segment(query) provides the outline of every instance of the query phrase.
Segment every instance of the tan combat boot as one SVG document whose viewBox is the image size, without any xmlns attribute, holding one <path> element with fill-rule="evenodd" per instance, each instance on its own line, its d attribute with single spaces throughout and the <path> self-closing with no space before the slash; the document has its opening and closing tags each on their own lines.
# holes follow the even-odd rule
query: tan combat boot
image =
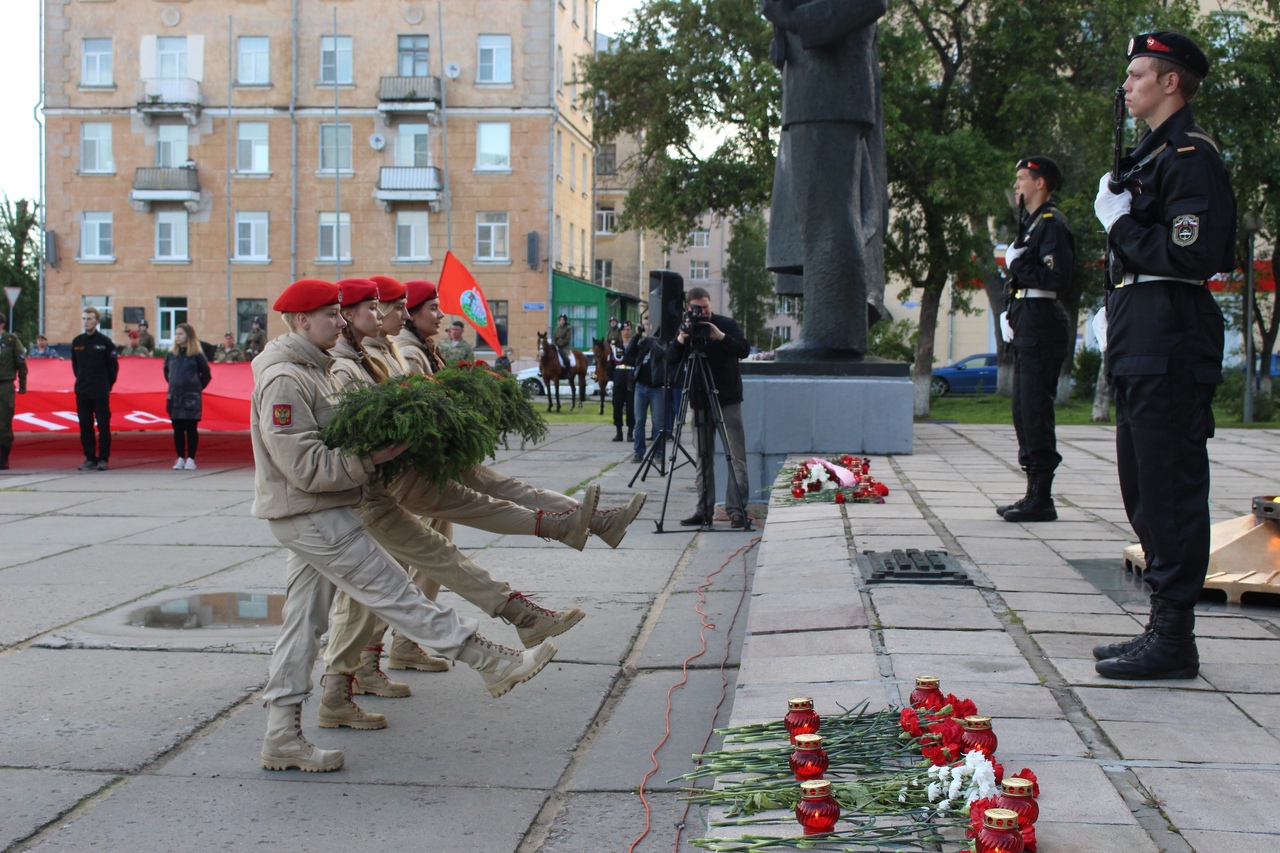
<svg viewBox="0 0 1280 853">
<path fill-rule="evenodd" d="M 480 674 L 486 687 L 493 697 L 500 697 L 516 685 L 533 678 L 553 659 L 557 651 L 556 647 L 549 642 L 543 642 L 535 648 L 523 652 L 491 642 L 478 634 L 473 634 L 464 644 L 457 659 L 470 666 Z"/>
<path fill-rule="evenodd" d="M 563 512 L 552 512 L 538 509 L 535 527 L 535 535 L 546 539 L 559 541 L 579 551 L 584 550 L 590 531 L 590 524 L 598 503 L 600 489 L 597 484 L 587 486 L 582 500 L 575 509 Z"/>
<path fill-rule="evenodd" d="M 510 596 L 506 604 L 498 616 L 516 628 L 519 637 L 525 648 L 533 648 L 546 639 L 562 634 L 581 621 L 585 614 L 577 608 L 557 612 L 542 607 L 534 603 L 522 592 L 514 592 Z"/>
<path fill-rule="evenodd" d="M 347 673 L 335 673 L 322 676 L 323 693 L 318 714 L 318 725 L 323 728 L 338 728 L 344 726 L 359 730 L 383 729 L 388 725 L 385 715 L 364 712 L 351 698 L 354 675 Z"/>
<path fill-rule="evenodd" d="M 625 536 L 629 526 L 636 518 L 647 500 L 647 492 L 639 492 L 624 506 L 602 511 L 598 510 L 591 517 L 590 532 L 596 535 L 612 548 L 616 549 Z"/>
<path fill-rule="evenodd" d="M 261 757 L 263 767 L 268 770 L 298 769 L 308 772 L 328 772 L 340 769 L 344 763 L 344 753 L 340 750 L 320 749 L 304 737 L 301 726 L 301 704 L 268 706 L 268 729 L 263 742 Z"/>
<path fill-rule="evenodd" d="M 390 698 L 403 698 L 411 695 L 412 691 L 408 684 L 392 681 L 380 668 L 382 645 L 367 646 L 361 653 L 360 666 L 355 672 L 352 690 L 352 695 L 363 695 L 367 694 Z"/>
<path fill-rule="evenodd" d="M 444 658 L 430 655 L 414 642 L 406 637 L 395 635 L 389 654 L 388 668 L 392 670 L 416 670 L 426 672 L 444 672 L 450 670 L 450 662 Z"/>
</svg>

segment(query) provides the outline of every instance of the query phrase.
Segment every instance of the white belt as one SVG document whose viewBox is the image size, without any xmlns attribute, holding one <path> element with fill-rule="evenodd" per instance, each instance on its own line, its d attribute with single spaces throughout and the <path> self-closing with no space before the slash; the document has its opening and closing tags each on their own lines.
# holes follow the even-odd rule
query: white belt
<svg viewBox="0 0 1280 853">
<path fill-rule="evenodd" d="M 1056 300 L 1058 296 L 1057 292 L 1031 288 L 1022 288 L 1017 291 L 1016 298 L 1039 298 L 1052 299 Z"/>
<path fill-rule="evenodd" d="M 1116 286 L 1119 287 L 1137 283 L 1161 281 L 1167 281 L 1185 283 L 1195 286 L 1205 286 L 1205 281 L 1199 279 L 1195 280 L 1176 277 L 1144 274 L 1126 273 L 1121 284 Z"/>
</svg>

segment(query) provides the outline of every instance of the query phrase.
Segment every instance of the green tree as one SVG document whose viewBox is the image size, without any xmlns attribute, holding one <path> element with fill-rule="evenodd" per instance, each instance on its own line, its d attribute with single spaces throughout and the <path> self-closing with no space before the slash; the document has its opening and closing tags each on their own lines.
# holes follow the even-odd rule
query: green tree
<svg viewBox="0 0 1280 853">
<path fill-rule="evenodd" d="M 608 52 L 601 52 L 583 63 L 584 100 L 595 105 L 594 135 L 598 142 L 608 142 L 626 133 L 642 140 L 638 154 L 618 166 L 632 181 L 619 222 L 621 228 L 645 227 L 673 245 L 683 245 L 703 213 L 728 219 L 768 204 L 780 118 L 780 76 L 767 57 L 772 28 L 759 12 L 756 0 L 645 0 Z"/>
<path fill-rule="evenodd" d="M 12 202 L 6 195 L 0 208 L 0 287 L 20 287 L 21 294 L 13 311 L 13 332 L 29 346 L 38 332 L 39 303 L 38 279 L 40 255 L 36 239 L 39 221 L 36 204 L 25 199 Z M 7 303 L 2 306 L 7 320 L 9 308 Z"/>
<path fill-rule="evenodd" d="M 775 310 L 774 277 L 765 267 L 765 254 L 767 235 L 767 225 L 761 212 L 757 210 L 742 214 L 733 220 L 727 250 L 728 258 L 724 270 L 728 291 L 730 313 L 743 330 L 748 340 L 765 349 L 767 342 L 766 323 Z"/>
</svg>

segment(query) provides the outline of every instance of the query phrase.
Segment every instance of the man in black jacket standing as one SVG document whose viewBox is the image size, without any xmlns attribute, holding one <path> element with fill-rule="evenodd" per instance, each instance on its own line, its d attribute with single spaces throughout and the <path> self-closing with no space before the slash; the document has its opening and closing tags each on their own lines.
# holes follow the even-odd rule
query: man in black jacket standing
<svg viewBox="0 0 1280 853">
<path fill-rule="evenodd" d="M 78 468 L 82 471 L 107 471 L 111 443 L 109 394 L 117 378 L 119 365 L 113 341 L 98 330 L 100 316 L 97 309 L 90 306 L 83 310 L 81 319 L 84 332 L 73 340 L 71 357 L 82 446 L 86 461 Z M 94 422 L 96 418 L 99 435 L 95 448 Z"/>
<path fill-rule="evenodd" d="M 726 492 L 726 509 L 732 528 L 749 530 L 746 512 L 748 483 L 742 410 L 743 390 L 739 361 L 750 353 L 750 344 L 734 320 L 726 316 L 712 313 L 709 294 L 704 288 L 693 287 L 685 294 L 685 305 L 689 322 L 682 325 L 667 354 L 669 363 L 680 363 L 690 351 L 704 353 L 710 376 L 715 386 L 731 459 L 729 474 L 731 481 Z M 696 486 L 699 500 L 694 515 L 681 521 L 683 526 L 708 527 L 714 519 L 715 502 L 714 457 L 716 425 L 712 417 L 711 389 L 704 388 L 693 365 L 685 368 L 695 372 L 689 404 L 694 413 L 694 432 L 697 462 Z"/>
</svg>

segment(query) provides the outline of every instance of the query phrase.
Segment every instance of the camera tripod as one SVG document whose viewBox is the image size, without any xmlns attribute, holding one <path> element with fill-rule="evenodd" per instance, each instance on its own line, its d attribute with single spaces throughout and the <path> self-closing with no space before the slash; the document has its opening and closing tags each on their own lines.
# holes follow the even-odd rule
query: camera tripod
<svg viewBox="0 0 1280 853">
<path fill-rule="evenodd" d="M 689 465 L 701 466 L 705 476 L 712 475 L 714 460 L 714 435 L 718 434 L 726 463 L 728 485 L 726 489 L 727 503 L 744 508 L 744 532 L 752 529 L 750 517 L 745 515 L 745 496 L 738 494 L 738 483 L 733 474 L 733 458 L 725 426 L 718 390 L 711 374 L 706 353 L 695 344 L 684 360 L 685 372 L 680 400 L 674 420 L 674 432 L 666 428 L 665 406 L 662 426 L 629 485 L 633 486 L 637 478 L 643 480 L 655 466 L 659 475 L 667 477 L 662 509 L 656 523 L 656 533 L 675 532 L 663 529 L 670 496 L 672 475 L 678 470 Z M 695 428 L 707 426 L 704 418 L 709 419 L 714 432 L 708 440 L 698 443 L 699 459 L 695 460 L 681 444 L 681 437 L 692 395 L 705 390 L 708 403 L 707 409 L 695 409 Z M 670 462 L 665 466 L 661 455 L 670 441 Z M 700 530 L 710 531 L 712 519 L 706 517 Z M 664 405 L 669 397 L 670 383 L 664 383 Z M 686 461 L 678 461 L 682 453 Z"/>
</svg>

